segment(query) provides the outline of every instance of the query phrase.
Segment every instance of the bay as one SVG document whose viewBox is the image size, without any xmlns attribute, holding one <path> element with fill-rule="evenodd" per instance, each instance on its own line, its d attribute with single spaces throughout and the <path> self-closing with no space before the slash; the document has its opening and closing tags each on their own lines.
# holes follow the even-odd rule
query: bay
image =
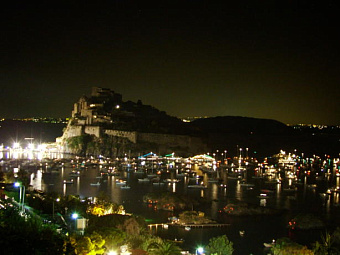
<svg viewBox="0 0 340 255">
<path fill-rule="evenodd" d="M 258 197 L 262 190 L 269 187 L 262 180 L 256 179 L 248 180 L 254 184 L 253 188 L 242 186 L 239 180 L 227 178 L 226 172 L 221 172 L 222 178 L 226 188 L 221 188 L 218 183 L 210 182 L 211 176 L 202 172 L 198 172 L 203 182 L 207 185 L 207 189 L 189 189 L 187 185 L 197 183 L 187 177 L 179 177 L 180 181 L 176 183 L 168 183 L 161 185 L 153 185 L 149 183 L 138 182 L 139 178 L 146 177 L 133 171 L 121 171 L 120 176 L 110 176 L 106 178 L 101 178 L 99 166 L 83 168 L 80 173 L 79 177 L 73 177 L 73 184 L 65 184 L 64 180 L 69 179 L 74 166 L 61 167 L 57 173 L 47 173 L 44 164 L 31 173 L 31 184 L 33 188 L 47 192 L 55 192 L 65 195 L 78 195 L 83 198 L 94 197 L 105 193 L 113 202 L 124 205 L 127 212 L 142 216 L 150 223 L 165 223 L 170 216 L 178 216 L 173 212 L 156 210 L 154 206 L 143 203 L 143 196 L 150 192 L 158 192 L 167 191 L 186 195 L 205 202 L 192 209 L 202 211 L 207 216 L 221 223 L 227 223 L 231 225 L 225 227 L 205 228 L 192 228 L 189 232 L 180 227 L 174 227 L 170 225 L 168 229 L 157 228 L 150 230 L 155 234 L 170 240 L 183 239 L 184 243 L 178 243 L 184 249 L 194 253 L 196 248 L 201 245 L 206 246 L 210 238 L 226 234 L 234 244 L 235 254 L 268 254 L 268 250 L 263 247 L 263 243 L 282 237 L 288 237 L 302 244 L 309 245 L 316 240 L 320 239 L 321 231 L 291 231 L 287 229 L 288 220 L 300 213 L 312 213 L 323 219 L 330 230 L 340 225 L 339 210 L 339 194 L 335 193 L 327 200 L 319 194 L 323 192 L 328 183 L 320 183 L 316 189 L 309 189 L 306 184 L 308 180 L 303 184 L 298 186 L 296 191 L 286 191 L 286 183 L 276 184 L 271 187 L 274 191 L 265 201 L 266 207 L 284 210 L 282 214 L 270 216 L 266 215 L 258 216 L 231 216 L 221 211 L 225 205 L 235 200 L 242 201 L 252 204 L 260 205 L 261 199 Z M 120 184 L 117 184 L 117 179 L 124 179 L 131 188 L 127 189 L 122 189 Z M 163 177 L 175 177 L 179 169 L 169 169 L 168 173 L 164 174 Z M 90 184 L 98 182 L 102 183 L 98 187 Z M 245 231 L 244 236 L 240 235 L 239 231 Z M 339 186 L 339 176 L 336 181 Z"/>
</svg>

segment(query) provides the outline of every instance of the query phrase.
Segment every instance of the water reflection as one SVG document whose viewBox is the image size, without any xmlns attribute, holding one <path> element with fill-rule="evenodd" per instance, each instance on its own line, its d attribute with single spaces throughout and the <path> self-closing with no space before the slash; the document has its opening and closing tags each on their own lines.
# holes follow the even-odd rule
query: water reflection
<svg viewBox="0 0 340 255">
<path fill-rule="evenodd" d="M 242 189 L 239 181 L 237 181 L 237 184 L 235 188 L 235 195 L 236 199 L 240 200 L 241 202 L 242 198 Z"/>
<path fill-rule="evenodd" d="M 287 233 L 285 226 L 288 217 L 296 213 L 311 211 L 320 215 L 326 215 L 335 217 L 335 222 L 339 222 L 336 205 L 340 203 L 339 193 L 335 192 L 327 200 L 320 197 L 321 184 L 316 188 L 311 188 L 307 186 L 309 180 L 305 176 L 301 185 L 297 185 L 291 180 L 281 183 L 265 183 L 265 180 L 246 177 L 246 181 L 256 185 L 251 189 L 245 185 L 241 186 L 234 169 L 230 176 L 235 178 L 228 178 L 227 170 L 216 170 L 220 177 L 220 183 L 211 182 L 216 177 L 214 173 L 204 173 L 198 167 L 194 166 L 195 177 L 191 176 L 176 176 L 184 170 L 178 169 L 165 173 L 163 177 L 180 178 L 180 182 L 160 185 L 154 185 L 150 183 L 138 183 L 139 174 L 123 171 L 120 176 L 110 176 L 100 179 L 100 185 L 91 187 L 90 183 L 97 182 L 97 178 L 100 174 L 100 166 L 82 168 L 80 177 L 74 177 L 74 184 L 64 184 L 62 180 L 70 178 L 69 174 L 74 168 L 70 165 L 62 167 L 54 173 L 45 170 L 51 165 L 50 161 L 45 164 L 42 160 L 40 166 L 30 174 L 31 184 L 34 188 L 48 192 L 57 192 L 65 195 L 78 195 L 82 197 L 96 197 L 102 194 L 109 196 L 112 201 L 124 205 L 128 212 L 139 213 L 146 217 L 152 217 L 161 221 L 165 221 L 167 216 L 174 212 L 166 212 L 156 211 L 152 205 L 148 206 L 142 203 L 143 195 L 153 192 L 169 191 L 175 193 L 189 195 L 197 199 L 211 202 L 211 206 L 204 206 L 196 208 L 205 212 L 207 216 L 227 223 L 232 222 L 232 227 L 228 229 L 208 230 L 197 230 L 197 236 L 194 231 L 187 233 L 178 232 L 178 239 L 183 233 L 189 240 L 193 234 L 192 239 L 212 233 L 227 234 L 232 237 L 236 247 L 240 248 L 247 238 L 240 239 L 238 232 L 241 227 L 246 230 L 249 236 L 256 236 L 258 240 L 256 244 L 261 246 L 263 242 Z M 246 219 L 238 220 L 219 212 L 224 206 L 234 200 L 242 201 L 262 206 L 288 209 L 286 214 L 276 217 L 265 217 L 254 220 Z M 122 190 L 116 181 L 124 177 L 132 188 L 128 190 Z M 202 184 L 206 185 L 207 189 L 187 189 L 189 183 Z M 260 193 L 265 189 L 270 190 L 268 199 L 259 198 Z M 266 229 L 265 234 L 257 235 L 259 229 Z M 249 239 L 249 246 L 253 247 L 255 241 Z M 339 188 L 339 176 L 334 181 Z M 290 187 L 294 187 L 294 190 L 285 190 Z"/>
<path fill-rule="evenodd" d="M 42 176 L 42 172 L 41 170 L 37 170 L 36 172 L 31 173 L 30 178 L 30 184 L 38 190 L 42 190 L 43 188 L 44 182 L 43 184 Z"/>
</svg>

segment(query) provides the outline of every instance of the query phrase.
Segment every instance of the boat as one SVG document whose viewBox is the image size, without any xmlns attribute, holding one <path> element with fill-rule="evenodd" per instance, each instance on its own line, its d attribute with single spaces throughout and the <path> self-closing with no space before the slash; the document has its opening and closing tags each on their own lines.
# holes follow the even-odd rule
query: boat
<svg viewBox="0 0 340 255">
<path fill-rule="evenodd" d="M 269 198 L 268 194 L 264 193 L 261 193 L 258 197 L 258 198 L 263 199 L 268 199 Z"/>
<path fill-rule="evenodd" d="M 100 186 L 100 182 L 96 182 L 98 183 L 90 183 L 91 186 Z"/>
<path fill-rule="evenodd" d="M 69 176 L 73 177 L 77 177 L 80 176 L 80 171 L 73 171 L 69 173 Z"/>
<path fill-rule="evenodd" d="M 297 191 L 297 189 L 293 187 L 291 187 L 283 189 L 284 192 L 293 192 Z"/>
<path fill-rule="evenodd" d="M 131 187 L 127 185 L 123 185 L 125 186 L 122 186 L 119 188 L 124 189 L 130 189 Z"/>
<path fill-rule="evenodd" d="M 184 239 L 179 239 L 175 238 L 173 241 L 173 242 L 178 243 L 183 243 L 184 241 Z"/>
<path fill-rule="evenodd" d="M 187 178 L 190 180 L 198 180 L 202 177 L 198 175 L 196 175 L 191 177 Z"/>
<path fill-rule="evenodd" d="M 281 182 L 281 180 L 279 179 L 273 179 L 265 181 L 265 184 L 280 184 Z"/>
<path fill-rule="evenodd" d="M 153 178 L 158 176 L 155 174 L 148 174 L 147 177 L 149 178 Z"/>
<path fill-rule="evenodd" d="M 126 180 L 117 179 L 116 181 L 116 185 L 125 185 L 126 184 Z"/>
<path fill-rule="evenodd" d="M 68 180 L 64 180 L 63 183 L 66 184 L 73 184 L 74 182 L 74 180 L 72 179 Z"/>
<path fill-rule="evenodd" d="M 165 179 L 164 182 L 167 183 L 176 183 L 181 181 L 178 179 Z"/>
<path fill-rule="evenodd" d="M 274 190 L 266 189 L 261 189 L 261 192 L 264 193 L 274 193 Z"/>
<path fill-rule="evenodd" d="M 184 229 L 187 231 L 190 231 L 191 229 L 191 227 L 187 226 L 186 225 Z"/>
<path fill-rule="evenodd" d="M 263 243 L 263 244 L 266 248 L 270 248 L 273 247 L 273 243 Z"/>
<path fill-rule="evenodd" d="M 240 183 L 240 186 L 249 187 L 254 187 L 255 185 L 256 184 L 246 183 Z"/>
<path fill-rule="evenodd" d="M 189 185 L 186 187 L 190 188 L 201 189 L 205 189 L 208 187 L 204 185 Z"/>
<path fill-rule="evenodd" d="M 156 185 L 164 185 L 166 183 L 162 182 L 154 182 L 151 184 Z"/>
<path fill-rule="evenodd" d="M 108 172 L 107 175 L 110 176 L 118 176 L 121 174 L 118 172 Z"/>
<path fill-rule="evenodd" d="M 275 244 L 275 239 L 273 239 L 272 243 L 263 243 L 265 247 L 266 248 L 270 248 L 274 246 Z"/>
<path fill-rule="evenodd" d="M 138 179 L 138 182 L 150 182 L 150 179 L 148 178 L 142 178 Z"/>
<path fill-rule="evenodd" d="M 308 183 L 307 188 L 312 189 L 313 189 L 317 188 L 317 184 L 309 184 Z"/>
<path fill-rule="evenodd" d="M 133 173 L 138 174 L 144 174 L 146 172 L 143 170 L 137 170 Z"/>
</svg>

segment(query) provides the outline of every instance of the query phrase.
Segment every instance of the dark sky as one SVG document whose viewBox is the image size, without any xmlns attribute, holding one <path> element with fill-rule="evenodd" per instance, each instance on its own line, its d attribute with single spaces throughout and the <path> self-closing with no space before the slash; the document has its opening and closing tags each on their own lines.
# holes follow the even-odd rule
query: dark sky
<svg viewBox="0 0 340 255">
<path fill-rule="evenodd" d="M 39 116 L 69 117 L 74 103 L 84 94 L 89 95 L 92 86 L 107 87 L 123 95 L 123 100 L 141 101 L 175 116 L 242 116 L 275 119 L 289 124 L 308 123 L 335 125 L 340 124 L 340 88 L 340 48 L 339 9 L 335 1 L 236 1 L 232 4 L 216 4 L 222 1 L 182 1 L 159 5 L 134 4 L 116 0 L 108 4 L 64 4 L 52 5 L 53 1 L 45 1 L 49 5 L 13 4 L 1 7 L 0 117 L 6 118 Z"/>
</svg>

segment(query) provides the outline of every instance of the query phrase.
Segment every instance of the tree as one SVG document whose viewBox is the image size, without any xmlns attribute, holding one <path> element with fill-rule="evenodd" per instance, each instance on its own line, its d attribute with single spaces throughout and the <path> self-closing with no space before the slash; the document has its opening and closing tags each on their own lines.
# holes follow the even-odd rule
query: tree
<svg viewBox="0 0 340 255">
<path fill-rule="evenodd" d="M 133 217 L 129 217 L 131 218 L 126 219 L 123 224 L 119 225 L 118 228 L 124 231 L 129 235 L 139 235 L 141 232 L 141 227 L 137 220 Z"/>
<path fill-rule="evenodd" d="M 5 172 L 4 175 L 4 180 L 6 183 L 10 183 L 15 182 L 16 178 L 15 180 L 14 172 L 12 171 L 7 171 L 9 172 Z"/>
<path fill-rule="evenodd" d="M 309 249 L 305 246 L 299 244 L 292 241 L 288 238 L 284 237 L 286 238 L 281 238 L 277 240 L 276 244 L 271 248 L 272 253 L 275 255 L 313 255 L 314 253 L 313 251 Z"/>
<path fill-rule="evenodd" d="M 322 242 L 320 244 L 317 240 L 315 244 L 314 243 L 314 248 L 313 250 L 315 255 L 334 255 L 339 254 L 339 250 L 333 246 L 335 240 L 334 236 L 334 232 L 332 236 L 330 233 L 326 232 L 324 236 L 323 234 L 321 237 Z"/>
<path fill-rule="evenodd" d="M 19 209 L 14 207 L 8 207 L 0 210 L 0 238 L 1 254 L 47 254 L 54 255 L 63 254 L 63 250 L 64 240 L 62 235 L 58 234 L 54 225 L 44 223 L 38 216 L 28 215 L 26 217 L 22 217 L 19 213 Z"/>
<path fill-rule="evenodd" d="M 111 214 L 123 214 L 124 210 L 125 211 L 123 206 L 115 203 L 111 202 L 109 197 L 104 193 L 100 193 L 98 196 L 98 198 L 95 204 L 91 204 L 87 209 L 87 212 L 94 215 L 101 216 Z"/>
<path fill-rule="evenodd" d="M 209 240 L 209 243 L 207 247 L 206 248 L 206 253 L 212 255 L 229 255 L 233 254 L 234 248 L 233 249 L 233 244 L 228 238 L 226 235 L 221 235 L 223 236 L 214 237 Z"/>
<path fill-rule="evenodd" d="M 158 243 L 161 244 L 163 240 L 160 237 L 149 234 L 144 234 L 146 235 L 141 235 L 137 237 L 139 238 L 141 243 L 139 247 L 145 251 L 149 249 L 149 247 Z"/>
<path fill-rule="evenodd" d="M 79 154 L 85 156 L 85 155 L 87 152 L 88 145 L 90 144 L 90 149 L 92 150 L 95 145 L 89 143 L 95 142 L 94 141 L 95 136 L 93 135 L 85 134 L 79 136 L 69 137 L 67 140 L 67 144 L 69 148 L 74 152 L 72 153 Z"/>
<path fill-rule="evenodd" d="M 197 211 L 184 211 L 183 213 L 179 214 L 179 221 L 182 223 L 186 224 L 190 223 L 199 224 L 205 224 L 212 223 L 212 220 L 209 219 L 204 216 L 204 213 Z"/>
<path fill-rule="evenodd" d="M 177 245 L 172 242 L 168 241 L 162 241 L 160 242 L 155 242 L 150 244 L 147 250 L 149 255 L 179 255 L 181 254 L 181 250 Z"/>
<path fill-rule="evenodd" d="M 105 239 L 105 247 L 109 250 L 116 250 L 121 246 L 126 243 L 126 239 L 127 237 L 126 233 L 116 228 L 108 227 L 106 228 L 102 228 L 99 230 L 98 231 L 101 236 Z"/>
<path fill-rule="evenodd" d="M 104 254 L 105 250 L 103 247 L 105 243 L 105 241 L 102 237 L 102 236 L 95 232 L 94 232 L 89 236 L 73 236 L 70 238 L 70 242 L 74 249 L 74 253 L 77 254 L 84 254 L 89 255 Z"/>
<path fill-rule="evenodd" d="M 334 243 L 338 245 L 340 244 L 340 227 L 337 227 L 333 233 Z"/>
</svg>

